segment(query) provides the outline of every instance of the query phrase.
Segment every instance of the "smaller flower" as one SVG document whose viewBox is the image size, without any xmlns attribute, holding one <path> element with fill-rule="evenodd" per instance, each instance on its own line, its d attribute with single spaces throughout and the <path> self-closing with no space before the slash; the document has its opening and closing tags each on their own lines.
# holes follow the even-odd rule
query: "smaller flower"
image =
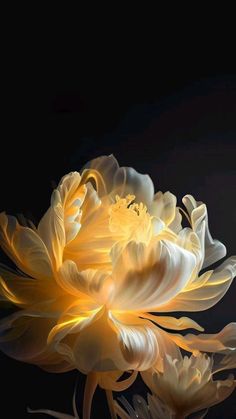
<svg viewBox="0 0 236 419">
<path fill-rule="evenodd" d="M 224 370 L 236 367 L 236 361 L 235 352 L 230 355 L 226 355 L 218 362 L 204 353 L 200 353 L 189 357 L 180 355 L 179 359 L 175 359 L 167 354 L 164 358 L 164 373 L 157 370 L 150 370 L 142 373 L 142 377 L 155 396 L 156 396 L 176 414 L 175 418 L 184 418 L 193 413 L 201 411 L 221 402 L 231 395 L 236 386 L 236 381 L 233 375 L 229 375 L 227 379 L 217 380 L 213 379 L 215 373 Z"/>
</svg>

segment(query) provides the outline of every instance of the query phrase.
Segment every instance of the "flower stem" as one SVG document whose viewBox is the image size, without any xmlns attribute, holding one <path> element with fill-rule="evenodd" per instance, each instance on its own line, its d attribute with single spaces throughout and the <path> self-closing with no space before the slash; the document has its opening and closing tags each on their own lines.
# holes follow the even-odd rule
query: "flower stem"
<svg viewBox="0 0 236 419">
<path fill-rule="evenodd" d="M 92 402 L 93 398 L 98 382 L 97 378 L 97 374 L 94 372 L 92 372 L 87 375 L 85 387 L 83 403 L 83 419 L 90 419 Z"/>
<path fill-rule="evenodd" d="M 113 395 L 111 390 L 106 390 L 107 403 L 108 403 L 109 410 L 111 417 L 111 419 L 117 419 L 117 417 L 114 404 Z"/>
</svg>

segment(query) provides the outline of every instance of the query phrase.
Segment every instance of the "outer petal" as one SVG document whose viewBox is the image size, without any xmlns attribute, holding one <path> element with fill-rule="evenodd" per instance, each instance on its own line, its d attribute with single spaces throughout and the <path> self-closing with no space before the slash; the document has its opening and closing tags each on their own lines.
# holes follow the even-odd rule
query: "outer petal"
<svg viewBox="0 0 236 419">
<path fill-rule="evenodd" d="M 20 269 L 32 277 L 43 279 L 48 279 L 53 276 L 50 258 L 44 243 L 36 232 L 28 227 L 24 227 L 20 226 L 15 217 L 9 216 L 1 212 L 0 217 L 0 242 L 3 249 L 7 254 Z"/>
<path fill-rule="evenodd" d="M 176 198 L 173 194 L 168 191 L 168 192 L 163 193 L 160 191 L 155 194 L 153 204 L 152 202 L 151 210 L 151 214 L 161 219 L 168 226 L 174 221 L 176 213 L 176 202 L 177 202 Z"/>
<path fill-rule="evenodd" d="M 50 330 L 55 324 L 57 320 L 57 310 L 59 304 L 55 304 L 50 301 L 40 305 L 36 305 L 26 310 L 21 310 L 5 319 L 1 320 L 0 325 L 0 349 L 8 355 L 18 360 L 38 365 L 45 369 L 60 372 L 73 369 L 73 366 L 55 352 L 51 346 L 47 344 L 47 337 Z"/>
<path fill-rule="evenodd" d="M 39 233 L 46 245 L 50 254 L 56 265 L 59 266 L 62 260 L 64 247 L 69 242 L 75 238 L 80 228 L 81 209 L 80 208 L 84 200 L 86 192 L 86 188 L 85 185 L 81 185 L 81 179 L 80 174 L 76 172 L 73 172 L 63 177 L 57 189 L 53 192 L 51 200 L 51 206 L 39 223 L 38 229 Z"/>
<path fill-rule="evenodd" d="M 193 229 L 198 233 L 204 244 L 204 253 L 203 268 L 207 267 L 222 258 L 226 255 L 226 249 L 224 245 L 220 241 L 213 239 L 210 233 L 208 223 L 208 218 L 207 209 L 205 205 L 201 202 L 197 202 L 192 195 L 187 195 L 183 198 L 183 202 L 190 216 Z M 204 221 L 204 229 L 201 228 Z"/>
<path fill-rule="evenodd" d="M 108 372 L 101 372 L 97 374 L 98 378 L 98 383 L 100 387 L 106 390 L 117 391 L 123 391 L 125 390 L 133 384 L 137 377 L 138 373 L 138 371 L 133 371 L 128 378 L 121 380 L 117 381 L 119 380 L 123 374 L 123 371 L 110 371 Z"/>
<path fill-rule="evenodd" d="M 199 334 L 201 335 L 188 334 L 184 336 L 177 334 L 171 334 L 170 337 L 177 345 L 186 350 L 194 353 L 198 353 L 199 351 L 206 352 L 219 352 L 227 354 L 236 351 L 236 323 L 230 323 L 222 329 L 219 333 L 215 334 Z"/>
<path fill-rule="evenodd" d="M 174 317 L 168 316 L 163 316 L 153 315 L 149 313 L 140 313 L 140 316 L 149 319 L 158 324 L 158 325 L 167 329 L 178 330 L 184 330 L 190 328 L 195 329 L 199 331 L 204 331 L 204 329 L 197 323 L 193 320 L 187 317 L 182 317 L 178 319 Z"/>
<path fill-rule="evenodd" d="M 102 156 L 94 159 L 89 162 L 85 165 L 83 169 L 82 178 L 83 182 L 91 181 L 89 180 L 93 179 L 96 184 L 96 188 L 100 197 L 109 194 L 113 189 L 113 183 L 114 177 L 119 168 L 119 164 L 113 155 L 108 156 Z"/>
<path fill-rule="evenodd" d="M 52 298 L 54 299 L 62 293 L 59 287 L 57 287 L 54 281 L 49 281 L 45 285 L 45 281 L 37 280 L 21 275 L 7 268 L 0 264 L 0 300 L 13 302 L 12 303 L 21 307 L 24 306 L 31 306 L 37 303 L 45 301 Z"/>
<path fill-rule="evenodd" d="M 141 243 L 130 242 L 119 256 L 116 258 L 116 246 L 112 251 L 112 258 L 114 262 L 113 272 L 115 289 L 112 303 L 112 307 L 124 310 L 154 311 L 173 298 L 184 288 L 189 279 L 194 268 L 195 258 L 193 254 L 168 241 L 155 241 L 147 246 Z"/>
<path fill-rule="evenodd" d="M 161 306 L 160 311 L 200 311 L 205 310 L 215 305 L 224 296 L 231 284 L 236 274 L 236 257 L 234 256 L 225 261 L 217 268 L 213 271 L 209 271 L 203 274 L 187 285 L 185 289 L 181 292 L 171 301 L 162 307 Z"/>
</svg>

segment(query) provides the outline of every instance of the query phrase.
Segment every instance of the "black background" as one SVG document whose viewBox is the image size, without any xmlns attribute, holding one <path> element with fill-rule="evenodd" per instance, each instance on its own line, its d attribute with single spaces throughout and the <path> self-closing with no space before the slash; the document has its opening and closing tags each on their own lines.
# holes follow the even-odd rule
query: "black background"
<svg viewBox="0 0 236 419">
<path fill-rule="evenodd" d="M 135 61 L 117 58 L 110 61 L 109 56 L 106 65 L 98 52 L 89 65 L 77 49 L 73 54 L 76 58 L 72 60 L 59 52 L 57 57 L 41 54 L 33 57 L 31 49 L 25 52 L 19 47 L 14 52 L 11 62 L 4 62 L 5 69 L 2 122 L 1 163 L 0 167 L 1 209 L 13 214 L 22 213 L 37 222 L 47 208 L 53 186 L 66 173 L 72 170 L 79 170 L 86 161 L 100 155 L 113 153 L 121 165 L 134 166 L 138 171 L 150 174 L 157 190 L 171 190 L 180 200 L 183 195 L 190 193 L 207 204 L 212 235 L 226 243 L 228 255 L 236 253 L 236 79 L 231 67 L 223 69 L 213 61 L 211 66 L 201 62 L 200 69 L 196 64 L 189 66 L 188 57 L 162 57 L 158 48 L 155 52 L 156 66 L 145 57 L 139 57 Z M 71 409 L 71 400 L 77 372 L 56 375 L 45 373 L 35 366 L 25 365 L 0 354 L 1 386 L 1 418 L 27 418 L 26 405 L 35 408 L 45 407 L 69 413 Z M 236 319 L 235 301 L 236 287 L 235 282 L 222 301 L 215 307 L 205 312 L 194 314 L 193 318 L 201 323 L 208 332 L 215 332 Z M 224 403 L 211 409 L 208 418 L 236 418 L 235 394 Z M 94 417 L 107 417 L 102 412 L 103 394 L 99 390 L 95 398 Z M 140 393 L 144 390 L 138 381 L 130 391 Z"/>
</svg>

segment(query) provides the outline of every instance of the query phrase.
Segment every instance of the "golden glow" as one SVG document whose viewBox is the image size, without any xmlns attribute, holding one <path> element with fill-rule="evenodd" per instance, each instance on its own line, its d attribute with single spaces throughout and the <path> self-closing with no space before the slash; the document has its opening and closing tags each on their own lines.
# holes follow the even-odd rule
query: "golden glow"
<svg viewBox="0 0 236 419">
<path fill-rule="evenodd" d="M 110 206 L 110 230 L 115 233 L 119 233 L 122 234 L 123 238 L 128 241 L 134 240 L 134 241 L 147 243 L 150 239 L 152 234 L 152 218 L 147 211 L 147 207 L 142 203 L 135 203 L 135 195 L 128 195 L 124 198 L 119 197 L 119 195 L 115 195 L 116 202 Z"/>
</svg>

